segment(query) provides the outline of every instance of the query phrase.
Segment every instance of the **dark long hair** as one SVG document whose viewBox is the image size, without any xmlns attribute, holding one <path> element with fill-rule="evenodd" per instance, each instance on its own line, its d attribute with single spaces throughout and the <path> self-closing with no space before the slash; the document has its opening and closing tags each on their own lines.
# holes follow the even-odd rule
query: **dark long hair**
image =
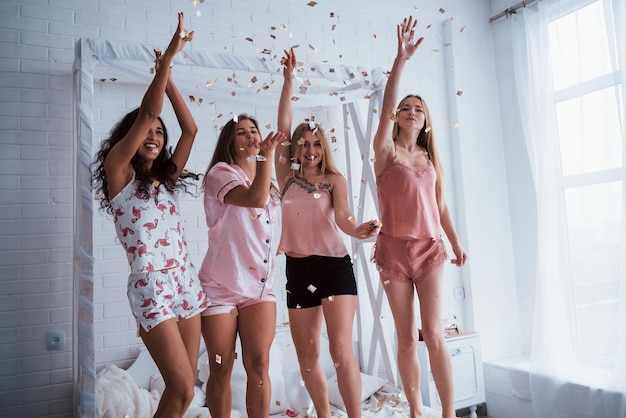
<svg viewBox="0 0 626 418">
<path fill-rule="evenodd" d="M 135 172 L 135 180 L 139 191 L 144 199 L 149 199 L 149 188 L 153 180 L 157 180 L 172 192 L 176 189 L 182 189 L 186 192 L 191 183 L 188 179 L 199 180 L 199 175 L 184 170 L 178 179 L 173 179 L 171 175 L 178 170 L 172 159 L 172 149 L 167 147 L 168 141 L 168 133 L 162 118 L 158 117 L 163 129 L 164 144 L 161 151 L 153 163 L 151 169 L 147 168 L 137 153 L 130 161 Z M 112 209 L 108 192 L 108 181 L 104 167 L 104 162 L 112 148 L 126 136 L 137 119 L 140 109 L 137 108 L 124 116 L 112 129 L 108 137 L 101 142 L 101 146 L 91 166 L 92 176 L 92 185 L 97 195 L 101 196 L 100 203 L 100 208 L 112 214 Z"/>
<path fill-rule="evenodd" d="M 443 190 L 444 176 L 442 165 L 441 165 L 436 147 L 435 140 L 434 131 L 432 127 L 432 121 L 427 104 L 421 96 L 411 94 L 404 97 L 400 102 L 397 108 L 400 109 L 408 98 L 417 98 L 421 103 L 424 112 L 425 120 L 423 128 L 420 131 L 416 140 L 416 144 L 426 149 L 428 153 L 428 157 L 431 161 L 434 167 L 436 174 L 436 196 L 438 205 L 440 210 L 443 208 L 443 202 L 444 194 Z M 394 121 L 392 136 L 394 142 L 397 140 L 400 128 L 397 122 Z"/>
</svg>

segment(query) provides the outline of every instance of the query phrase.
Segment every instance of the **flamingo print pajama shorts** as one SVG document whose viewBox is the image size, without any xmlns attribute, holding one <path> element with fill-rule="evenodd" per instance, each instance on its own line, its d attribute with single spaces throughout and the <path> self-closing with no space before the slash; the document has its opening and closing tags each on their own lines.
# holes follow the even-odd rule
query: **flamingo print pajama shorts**
<svg viewBox="0 0 626 418">
<path fill-rule="evenodd" d="M 138 323 L 147 333 L 165 320 L 173 318 L 178 321 L 190 318 L 202 312 L 209 305 L 209 301 L 202 289 L 194 267 L 181 266 L 181 267 L 144 273 L 133 273 L 129 276 L 127 288 L 127 295 L 132 312 Z"/>
</svg>

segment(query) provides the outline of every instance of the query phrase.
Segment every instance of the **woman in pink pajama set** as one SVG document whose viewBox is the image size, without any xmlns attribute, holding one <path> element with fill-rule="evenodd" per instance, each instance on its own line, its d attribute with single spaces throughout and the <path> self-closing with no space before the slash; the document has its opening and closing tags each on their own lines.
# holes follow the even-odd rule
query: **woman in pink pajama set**
<svg viewBox="0 0 626 418">
<path fill-rule="evenodd" d="M 430 116 L 426 104 L 420 96 L 408 95 L 396 107 L 401 71 L 424 39 L 413 40 L 416 21 L 411 17 L 397 26 L 398 50 L 385 90 L 380 121 L 374 138 L 375 164 L 382 228 L 377 240 L 374 258 L 377 264 L 395 322 L 398 344 L 398 363 L 401 380 L 410 406 L 410 417 L 423 417 L 419 400 L 420 371 L 417 356 L 418 333 L 413 306 L 416 291 L 419 299 L 422 334 L 428 350 L 434 379 L 441 400 L 443 418 L 455 418 L 451 361 L 443 333 L 441 318 L 441 299 L 440 288 L 444 270 L 443 264 L 447 257 L 441 234 L 442 228 L 451 244 L 455 257 L 451 262 L 460 267 L 465 263 L 467 257 L 460 244 L 443 197 L 442 182 L 442 171 L 435 145 Z"/>
<path fill-rule="evenodd" d="M 209 247 L 199 274 L 203 289 L 211 299 L 211 307 L 202 313 L 202 332 L 208 353 L 209 365 L 206 399 L 212 418 L 230 417 L 232 398 L 230 382 L 234 360 L 237 333 L 241 339 L 243 364 L 247 374 L 246 403 L 248 417 L 265 417 L 269 416 L 271 388 L 269 377 L 269 353 L 275 332 L 276 314 L 272 249 L 275 238 L 274 229 L 279 201 L 277 192 L 271 183 L 273 152 L 277 143 L 286 139 L 284 134 L 271 132 L 263 142 L 257 121 L 248 115 L 235 115 L 223 128 L 218 139 L 214 155 L 204 178 L 204 205 L 208 229 Z"/>
<path fill-rule="evenodd" d="M 138 323 L 140 336 L 159 369 L 166 386 L 154 417 L 182 417 L 193 399 L 200 339 L 200 312 L 206 308 L 208 301 L 202 290 L 194 267 L 189 260 L 175 190 L 186 189 L 186 178 L 199 176 L 184 171 L 197 131 L 197 127 L 183 98 L 171 78 L 171 64 L 175 56 L 194 35 L 183 31 L 183 14 L 179 12 L 177 29 L 165 52 L 156 51 L 156 74 L 145 94 L 140 107 L 124 116 L 112 130 L 109 138 L 104 140 L 94 163 L 93 179 L 97 192 L 104 195 L 100 205 L 113 215 L 118 238 L 124 248 L 131 270 L 127 285 L 127 293 L 131 309 Z M 160 117 L 165 93 L 169 98 L 181 128 L 181 134 L 173 154 L 169 148 L 166 127 Z"/>
</svg>

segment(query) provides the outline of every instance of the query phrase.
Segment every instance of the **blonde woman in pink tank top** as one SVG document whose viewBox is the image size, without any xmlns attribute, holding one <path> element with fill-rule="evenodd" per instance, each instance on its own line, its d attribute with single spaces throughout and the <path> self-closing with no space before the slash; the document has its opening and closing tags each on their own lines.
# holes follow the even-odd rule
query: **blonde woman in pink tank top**
<svg viewBox="0 0 626 418">
<path fill-rule="evenodd" d="M 406 96 L 397 106 L 400 77 L 406 63 L 413 55 L 424 38 L 414 39 L 417 21 L 410 17 L 397 26 L 398 50 L 385 90 L 380 121 L 374 139 L 375 164 L 382 228 L 377 240 L 374 258 L 377 264 L 394 319 L 398 343 L 398 363 L 401 380 L 409 403 L 411 418 L 424 416 L 419 399 L 420 371 L 417 356 L 418 333 L 413 304 L 416 292 L 419 298 L 422 334 L 428 350 L 434 379 L 441 401 L 443 418 L 455 418 L 451 361 L 444 337 L 441 318 L 441 284 L 444 272 L 443 263 L 447 257 L 441 234 L 443 229 L 451 245 L 455 258 L 450 261 L 459 267 L 465 264 L 467 256 L 460 244 L 448 209 L 443 199 L 442 182 L 443 175 L 437 152 L 428 108 L 421 97 L 413 95 Z"/>
<path fill-rule="evenodd" d="M 359 367 L 352 349 L 352 331 L 357 301 L 357 289 L 351 260 L 339 230 L 355 238 L 365 238 L 376 234 L 380 226 L 377 220 L 357 225 L 348 205 L 348 191 L 346 179 L 335 167 L 326 137 L 321 126 L 312 121 L 300 123 L 291 134 L 293 75 L 297 65 L 293 49 L 284 52 L 284 81 L 278 111 L 278 130 L 288 135 L 288 141 L 282 146 L 278 146 L 275 155 L 275 163 L 277 178 L 282 195 L 282 234 L 278 252 L 287 255 L 287 300 L 291 332 L 296 350 L 302 377 L 316 409 L 317 417 L 331 418 L 326 377 L 319 361 L 321 324 L 324 317 L 328 334 L 330 353 L 336 369 L 339 387 L 349 418 L 361 417 L 361 383 Z"/>
</svg>

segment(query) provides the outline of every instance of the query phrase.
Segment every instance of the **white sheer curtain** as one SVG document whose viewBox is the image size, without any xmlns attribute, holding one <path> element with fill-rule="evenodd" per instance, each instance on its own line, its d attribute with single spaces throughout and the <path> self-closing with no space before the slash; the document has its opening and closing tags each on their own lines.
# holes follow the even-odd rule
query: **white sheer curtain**
<svg viewBox="0 0 626 418">
<path fill-rule="evenodd" d="M 531 387 L 533 407 L 537 418 L 569 418 L 573 417 L 606 418 L 626 417 L 626 218 L 625 189 L 626 179 L 624 141 L 624 103 L 623 94 L 616 100 L 619 113 L 615 138 L 622 143 L 619 154 L 603 156 L 605 160 L 617 161 L 618 165 L 598 175 L 617 175 L 618 179 L 568 188 L 564 183 L 567 153 L 576 154 L 569 161 L 576 160 L 582 171 L 594 171 L 588 154 L 599 150 L 609 134 L 602 126 L 603 120 L 597 120 L 595 137 L 598 142 L 588 149 L 575 141 L 564 147 L 563 132 L 572 128 L 572 136 L 576 137 L 586 126 L 579 121 L 590 117 L 583 98 L 575 102 L 581 109 L 578 120 L 559 121 L 559 107 L 555 105 L 554 86 L 561 81 L 552 79 L 555 57 L 550 54 L 549 23 L 566 8 L 587 6 L 592 0 L 543 0 L 519 10 L 503 24 L 511 42 L 510 55 L 498 58 L 510 60 L 520 112 L 518 121 L 528 152 L 535 186 L 537 207 L 537 267 L 534 324 L 531 352 Z M 610 29 L 608 45 L 612 68 L 611 75 L 623 90 L 626 53 L 626 5 L 624 0 L 600 0 L 604 14 L 600 15 Z M 599 225 L 597 212 L 604 213 L 613 226 L 611 242 L 618 245 L 608 249 L 606 263 L 598 262 L 598 257 L 589 254 L 597 250 L 604 237 L 589 235 L 590 226 Z M 613 287 L 587 280 L 585 285 L 577 288 L 576 277 L 606 274 L 608 269 L 617 279 Z M 599 301 L 601 292 L 610 293 L 604 296 L 615 315 L 594 322 L 588 318 L 601 318 L 604 307 L 585 308 L 584 299 Z M 578 65 L 566 69 L 574 76 L 584 73 L 589 62 L 580 58 Z M 586 236 L 576 239 L 572 225 L 585 226 Z M 583 44 L 588 38 L 588 27 L 580 27 L 576 30 Z M 613 210 L 598 206 L 598 202 L 614 201 Z M 577 253 L 584 262 L 572 261 Z M 600 351 L 601 355 L 586 355 Z M 580 23 L 574 18 L 572 24 Z"/>
</svg>

